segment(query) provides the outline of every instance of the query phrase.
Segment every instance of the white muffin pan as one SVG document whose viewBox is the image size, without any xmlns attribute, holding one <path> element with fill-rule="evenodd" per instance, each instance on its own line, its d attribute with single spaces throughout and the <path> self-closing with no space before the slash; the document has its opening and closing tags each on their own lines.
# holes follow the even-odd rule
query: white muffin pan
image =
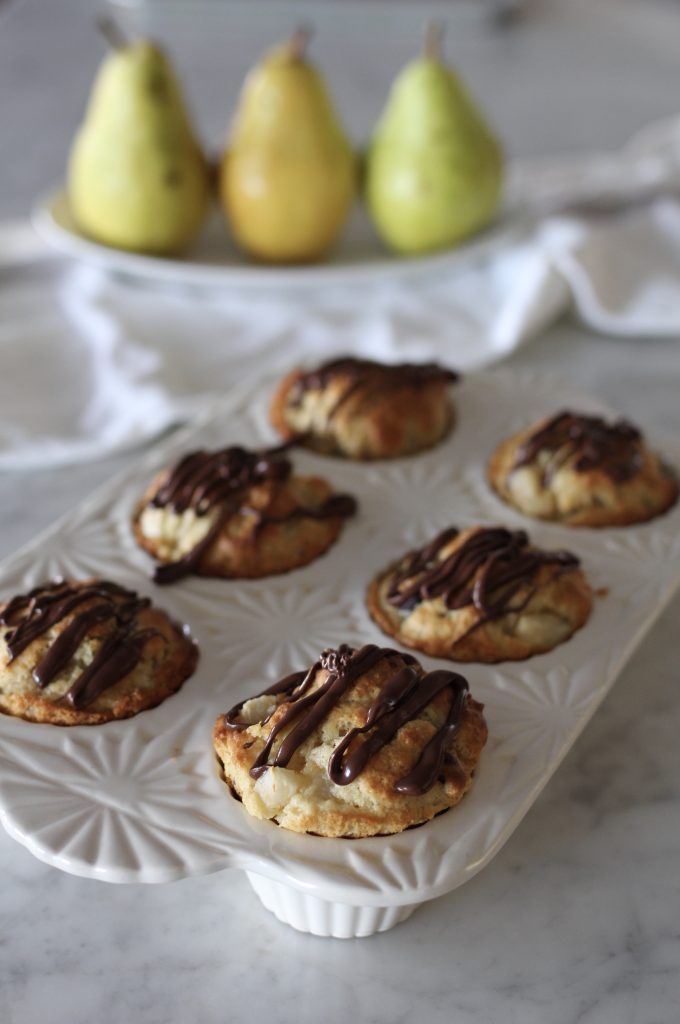
<svg viewBox="0 0 680 1024">
<path fill-rule="evenodd" d="M 405 459 L 363 465 L 295 450 L 292 456 L 296 471 L 318 473 L 358 497 L 360 509 L 329 553 L 303 569 L 261 581 L 228 581 L 191 578 L 166 588 L 151 583 L 152 561 L 135 544 L 130 532 L 130 512 L 154 471 L 190 449 L 240 443 L 255 446 L 277 443 L 265 416 L 272 382 L 235 390 L 200 422 L 159 445 L 130 472 L 112 482 L 0 567 L 0 601 L 56 575 L 109 578 L 146 594 L 191 628 L 202 652 L 197 671 L 174 697 L 134 718 L 97 727 L 60 728 L 0 716 L 0 813 L 5 829 L 39 858 L 67 872 L 111 882 L 163 882 L 231 867 L 243 869 L 264 905 L 292 927 L 320 935 L 352 937 L 384 930 L 405 919 L 420 904 L 458 887 L 486 865 L 513 832 L 611 687 L 621 669 L 680 583 L 680 506 L 643 526 L 608 530 L 570 529 L 528 520 L 502 504 L 484 482 L 484 461 L 499 440 L 542 415 L 567 407 L 588 412 L 607 410 L 560 381 L 527 371 L 497 370 L 468 377 L 453 389 L 458 425 L 447 440 L 432 451 Z M 323 648 L 344 642 L 390 644 L 370 619 L 364 607 L 364 589 L 375 572 L 406 549 L 423 543 L 442 527 L 477 523 L 526 528 L 535 543 L 574 550 L 597 594 L 590 621 L 571 640 L 551 652 L 520 663 L 462 666 L 474 696 L 485 703 L 489 734 L 473 788 L 460 805 L 427 824 L 396 836 L 349 841 L 294 834 L 248 815 L 220 779 L 210 742 L 215 716 L 289 672 L 307 667 Z M 648 440 L 680 467 L 680 441 Z M 423 655 L 426 668 L 443 664 Z"/>
</svg>

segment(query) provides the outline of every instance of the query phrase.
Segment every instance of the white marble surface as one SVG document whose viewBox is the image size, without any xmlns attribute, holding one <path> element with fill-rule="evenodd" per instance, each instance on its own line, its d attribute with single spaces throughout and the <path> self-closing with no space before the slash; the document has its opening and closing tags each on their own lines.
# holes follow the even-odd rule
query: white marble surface
<svg viewBox="0 0 680 1024">
<path fill-rule="evenodd" d="M 419 910 L 408 922 L 381 936 L 347 942 L 298 935 L 266 913 L 240 873 L 226 873 L 158 887 L 115 887 L 78 879 L 44 866 L 0 832 L 0 1021 L 4 1024 L 128 1024 L 276 1020 L 282 1024 L 351 1018 L 364 1022 L 432 1021 L 436 1024 L 674 1024 L 680 1003 L 680 774 L 677 597 L 645 640 L 615 688 L 530 813 L 497 858 L 465 887 Z M 619 143 L 648 120 L 680 107 L 680 5 L 667 2 L 555 2 L 535 3 L 535 14 L 508 37 L 478 38 L 459 44 L 468 61 L 479 58 L 476 75 L 516 151 L 523 154 Z M 85 0 L 45 5 L 28 0 L 0 18 L 0 215 L 20 216 L 34 193 L 57 174 L 98 50 L 88 36 Z M 564 372 L 643 424 L 680 433 L 680 342 L 622 341 L 588 336 L 566 323 L 512 359 L 516 363 Z M 0 556 L 8 554 L 129 460 L 122 458 L 54 473 L 0 476 Z M 370 68 L 360 57 L 361 32 L 343 23 L 344 36 L 329 48 L 348 111 L 387 74 L 387 65 L 402 46 L 407 23 L 394 16 L 392 49 Z M 198 39 L 186 41 L 186 62 L 195 59 Z M 240 74 L 242 54 L 236 46 L 232 74 Z M 196 89 L 211 94 L 208 71 Z M 207 115 L 219 126 L 217 97 Z M 358 41 L 354 57 L 344 48 L 353 37 Z M 253 36 L 265 31 L 255 18 Z"/>
</svg>

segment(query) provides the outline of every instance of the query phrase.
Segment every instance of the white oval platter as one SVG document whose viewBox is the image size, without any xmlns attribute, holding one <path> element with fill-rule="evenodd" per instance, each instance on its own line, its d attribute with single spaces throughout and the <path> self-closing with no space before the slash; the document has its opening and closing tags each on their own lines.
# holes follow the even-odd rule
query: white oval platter
<svg viewBox="0 0 680 1024">
<path fill-rule="evenodd" d="M 521 227 L 519 217 L 506 212 L 486 231 L 450 250 L 420 257 L 400 257 L 390 253 L 381 245 L 361 207 L 357 206 L 336 248 L 325 262 L 301 266 L 267 266 L 248 260 L 229 239 L 223 218 L 214 210 L 203 231 L 189 253 L 181 258 L 166 258 L 129 252 L 103 245 L 83 235 L 75 225 L 64 189 L 56 189 L 35 203 L 32 219 L 34 226 L 42 238 L 62 254 L 108 270 L 161 283 L 207 287 L 228 287 L 281 290 L 355 286 L 387 280 L 459 271 L 494 250 Z"/>
</svg>

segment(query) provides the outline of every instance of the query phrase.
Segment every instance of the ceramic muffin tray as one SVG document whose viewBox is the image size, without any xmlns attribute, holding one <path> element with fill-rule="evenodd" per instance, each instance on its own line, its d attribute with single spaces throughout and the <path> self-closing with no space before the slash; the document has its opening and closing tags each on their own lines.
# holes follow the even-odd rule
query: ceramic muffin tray
<svg viewBox="0 0 680 1024">
<path fill-rule="evenodd" d="M 484 482 L 484 461 L 501 438 L 560 408 L 606 413 L 602 405 L 555 380 L 529 371 L 495 370 L 466 378 L 454 390 L 458 425 L 445 442 L 423 455 L 365 465 L 295 450 L 292 456 L 296 470 L 326 476 L 336 488 L 356 494 L 361 508 L 329 553 L 305 568 L 257 582 L 190 578 L 162 589 L 151 583 L 152 560 L 133 543 L 130 526 L 131 511 L 154 471 L 193 448 L 277 443 L 265 413 L 274 382 L 235 389 L 201 421 L 175 435 L 0 567 L 0 601 L 56 575 L 109 578 L 146 594 L 192 630 L 202 652 L 196 674 L 160 706 L 131 719 L 96 727 L 59 728 L 0 716 L 0 814 L 7 831 L 43 861 L 70 873 L 112 882 L 164 882 L 231 867 L 244 870 L 264 904 L 281 919 L 303 931 L 342 937 L 365 935 L 391 927 L 421 904 L 466 882 L 492 859 L 525 815 L 614 682 L 620 670 L 680 583 L 680 505 L 645 526 L 604 530 L 572 529 L 529 520 L 503 505 Z M 248 816 L 220 778 L 210 742 L 215 716 L 289 672 L 307 667 L 324 648 L 345 642 L 390 644 L 368 617 L 363 594 L 373 574 L 408 548 L 421 544 L 445 526 L 477 523 L 526 529 L 537 544 L 575 551 L 597 595 L 590 621 L 571 640 L 547 654 L 518 663 L 462 666 L 474 697 L 484 702 L 490 732 L 473 788 L 460 805 L 427 824 L 394 836 L 349 841 L 294 834 Z M 680 441 L 647 440 L 680 467 Z M 427 669 L 443 663 L 423 656 Z"/>
</svg>

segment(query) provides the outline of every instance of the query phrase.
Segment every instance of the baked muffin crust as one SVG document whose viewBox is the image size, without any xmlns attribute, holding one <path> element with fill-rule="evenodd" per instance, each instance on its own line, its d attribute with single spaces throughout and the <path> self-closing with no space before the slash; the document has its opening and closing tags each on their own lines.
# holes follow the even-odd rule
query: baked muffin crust
<svg viewBox="0 0 680 1024">
<path fill-rule="evenodd" d="M 296 439 L 305 446 L 320 452 L 362 460 L 390 458 L 412 454 L 433 447 L 448 433 L 453 421 L 453 409 L 448 393 L 449 385 L 458 379 L 457 373 L 435 364 L 384 364 L 365 359 L 342 357 L 325 363 L 313 371 L 295 370 L 282 381 L 273 398 L 270 413 L 273 426 L 285 440 Z"/>
<path fill-rule="evenodd" d="M 545 551 L 532 546 L 524 531 L 477 527 L 461 531 L 453 527 L 442 532 L 421 549 L 411 551 L 381 573 L 370 584 L 367 595 L 368 611 L 383 631 L 406 646 L 454 661 L 491 663 L 508 660 L 520 660 L 549 650 L 566 640 L 589 619 L 593 595 L 574 555 L 564 551 Z"/>
<path fill-rule="evenodd" d="M 177 465 L 160 473 L 153 481 L 134 512 L 133 529 L 137 542 L 159 562 L 153 577 L 158 584 L 171 583 L 191 573 L 221 577 L 260 577 L 282 573 L 306 564 L 325 552 L 340 534 L 345 518 L 356 512 L 356 500 L 349 495 L 334 493 L 330 485 L 320 477 L 292 475 L 292 465 L 281 449 L 254 452 L 235 446 L 212 452 L 190 452 Z"/>
<path fill-rule="evenodd" d="M 175 692 L 194 671 L 199 652 L 187 633 L 147 599 L 116 584 L 99 580 L 70 581 L 58 580 L 43 585 L 0 606 L 0 711 L 32 721 L 64 725 L 91 725 L 129 717 L 158 704 Z"/>
<path fill-rule="evenodd" d="M 249 812 L 257 818 L 273 820 L 287 829 L 326 836 L 355 837 L 391 834 L 428 820 L 459 802 L 469 787 L 488 733 L 481 706 L 470 696 L 466 679 L 452 671 L 426 672 L 413 656 L 370 644 L 356 650 L 344 644 L 336 650 L 326 650 L 308 670 L 292 674 L 254 698 L 242 702 L 217 719 L 212 739 L 224 778 Z"/>
<path fill-rule="evenodd" d="M 592 527 L 621 526 L 644 522 L 668 510 L 677 501 L 678 483 L 676 476 L 660 457 L 648 448 L 640 431 L 626 420 L 620 420 L 609 424 L 599 417 L 585 416 L 566 411 L 543 420 L 501 443 L 489 460 L 486 473 L 490 484 L 503 500 L 525 514 L 537 518 L 557 521 L 566 525 Z"/>
</svg>

